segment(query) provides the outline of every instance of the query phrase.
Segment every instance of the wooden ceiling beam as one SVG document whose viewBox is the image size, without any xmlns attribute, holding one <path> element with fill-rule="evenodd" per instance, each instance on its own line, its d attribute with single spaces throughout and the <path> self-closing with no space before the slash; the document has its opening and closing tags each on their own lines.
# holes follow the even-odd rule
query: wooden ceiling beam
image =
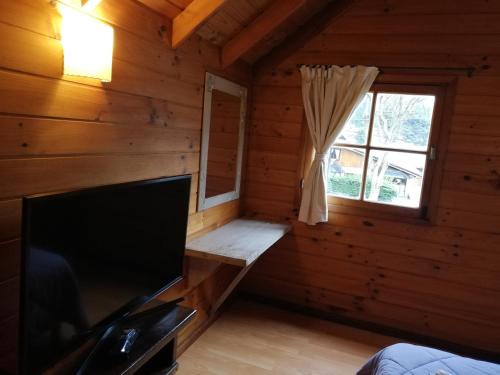
<svg viewBox="0 0 500 375">
<path fill-rule="evenodd" d="M 252 48 L 266 36 L 273 32 L 279 26 L 299 8 L 304 5 L 306 0 L 274 0 L 270 6 L 245 28 L 223 46 L 221 60 L 223 69 L 230 65 Z"/>
<path fill-rule="evenodd" d="M 174 5 L 181 9 L 184 9 L 193 1 L 189 0 L 166 0 L 168 1 Z"/>
<path fill-rule="evenodd" d="M 159 13 L 168 17 L 168 18 L 173 19 L 177 16 L 182 12 L 182 8 L 181 8 L 166 0 L 137 0 L 141 3 Z"/>
<path fill-rule="evenodd" d="M 329 0 L 327 5 L 318 12 L 296 31 L 288 36 L 285 40 L 256 62 L 254 66 L 254 76 L 258 77 L 271 71 L 298 50 L 304 46 L 307 42 L 320 33 L 337 18 L 344 14 L 357 0 Z"/>
<path fill-rule="evenodd" d="M 178 15 L 173 19 L 172 40 L 172 47 L 176 48 L 191 35 L 213 14 L 228 0 L 194 0 Z"/>
</svg>

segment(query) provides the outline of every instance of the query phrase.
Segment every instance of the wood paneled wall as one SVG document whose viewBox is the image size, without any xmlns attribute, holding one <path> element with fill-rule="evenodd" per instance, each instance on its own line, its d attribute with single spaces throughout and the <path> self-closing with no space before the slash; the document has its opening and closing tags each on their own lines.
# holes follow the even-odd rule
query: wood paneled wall
<svg viewBox="0 0 500 375">
<path fill-rule="evenodd" d="M 245 205 L 247 213 L 292 220 L 294 231 L 275 246 L 256 266 L 245 282 L 245 290 L 349 318 L 369 322 L 500 353 L 500 25 L 500 1 L 360 0 L 345 14 L 272 72 L 255 78 Z M 331 206 L 329 222 L 312 227 L 295 221 L 298 205 L 296 193 L 300 178 L 303 120 L 298 63 L 320 64 L 325 63 L 439 68 L 475 66 L 477 72 L 472 78 L 457 74 L 457 90 L 451 107 L 452 121 L 448 147 L 444 155 L 444 167 L 435 224 L 414 224 L 374 214 L 354 214 L 345 206 Z"/>
<path fill-rule="evenodd" d="M 96 80 L 62 76 L 63 58 L 59 32 L 60 17 L 57 11 L 48 1 L 34 0 L 0 1 L 0 301 L 0 368 L 12 369 L 15 365 L 15 353 L 17 337 L 17 297 L 19 274 L 19 244 L 22 195 L 84 187 L 172 175 L 193 174 L 189 227 L 189 234 L 212 228 L 239 215 L 239 202 L 235 201 L 201 213 L 195 213 L 200 145 L 203 87 L 205 71 L 209 70 L 248 85 L 250 78 L 249 66 L 236 64 L 230 71 L 219 71 L 219 50 L 197 37 L 191 37 L 177 52 L 169 48 L 170 21 L 131 0 L 105 0 L 96 11 L 99 17 L 114 27 L 115 39 L 112 82 L 104 84 Z M 203 313 L 182 337 L 186 339 L 207 320 Z M 190 300 L 197 307 L 196 296 L 205 292 L 192 290 Z M 210 283 L 221 283 L 215 275 L 203 288 L 213 288 Z"/>
</svg>

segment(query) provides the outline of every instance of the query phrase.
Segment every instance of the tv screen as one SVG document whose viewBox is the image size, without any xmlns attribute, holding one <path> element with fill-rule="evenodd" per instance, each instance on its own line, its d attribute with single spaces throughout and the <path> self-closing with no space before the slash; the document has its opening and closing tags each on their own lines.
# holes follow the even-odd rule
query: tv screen
<svg viewBox="0 0 500 375">
<path fill-rule="evenodd" d="M 191 176 L 180 176 L 87 189 L 63 193 L 26 197 L 23 202 L 23 236 L 21 336 L 21 366 L 23 373 L 38 374 L 58 361 L 64 354 L 78 346 L 83 339 L 124 317 L 182 277 L 183 261 L 186 236 Z"/>
</svg>

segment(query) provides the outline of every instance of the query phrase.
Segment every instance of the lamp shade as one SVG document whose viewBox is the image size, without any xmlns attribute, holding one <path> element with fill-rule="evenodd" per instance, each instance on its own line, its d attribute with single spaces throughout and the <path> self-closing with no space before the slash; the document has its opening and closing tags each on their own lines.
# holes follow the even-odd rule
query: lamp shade
<svg viewBox="0 0 500 375">
<path fill-rule="evenodd" d="M 114 32 L 112 27 L 84 13 L 66 6 L 60 8 L 62 16 L 61 32 L 64 55 L 64 74 L 69 75 L 88 77 L 99 79 L 105 82 L 111 82 L 112 70 Z"/>
</svg>

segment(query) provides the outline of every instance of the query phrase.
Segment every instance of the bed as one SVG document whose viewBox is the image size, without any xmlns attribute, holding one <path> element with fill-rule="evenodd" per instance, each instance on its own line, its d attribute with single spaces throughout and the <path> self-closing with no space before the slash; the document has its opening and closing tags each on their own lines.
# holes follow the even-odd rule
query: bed
<svg viewBox="0 0 500 375">
<path fill-rule="evenodd" d="M 407 344 L 395 344 L 384 349 L 375 354 L 358 372 L 357 375 L 467 375 L 500 375 L 500 365 L 488 362 L 471 359 L 443 351 L 426 347 Z"/>
</svg>

